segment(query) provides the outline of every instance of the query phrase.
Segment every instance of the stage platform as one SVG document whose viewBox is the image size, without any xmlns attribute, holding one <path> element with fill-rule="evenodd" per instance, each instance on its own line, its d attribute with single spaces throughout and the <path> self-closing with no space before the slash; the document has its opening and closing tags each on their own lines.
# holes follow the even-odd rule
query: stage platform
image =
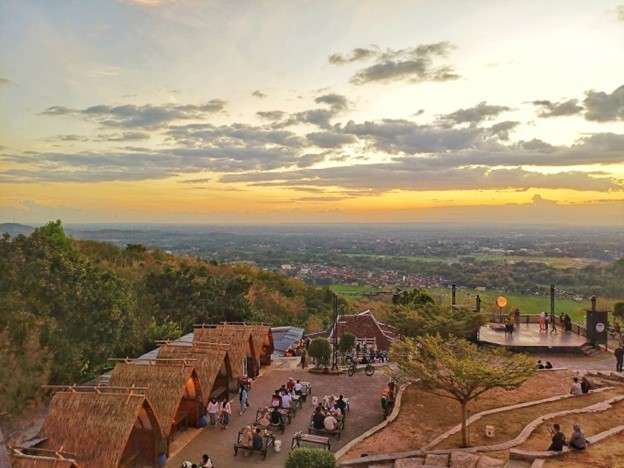
<svg viewBox="0 0 624 468">
<path fill-rule="evenodd" d="M 567 352 L 582 353 L 582 346 L 586 344 L 588 340 L 584 336 L 571 332 L 566 333 L 558 328 L 558 333 L 539 333 L 539 324 L 521 324 L 516 327 L 512 335 L 505 335 L 504 329 L 495 329 L 501 324 L 488 324 L 481 327 L 479 333 L 479 342 L 492 345 L 503 346 L 512 350 L 527 352 Z"/>
</svg>

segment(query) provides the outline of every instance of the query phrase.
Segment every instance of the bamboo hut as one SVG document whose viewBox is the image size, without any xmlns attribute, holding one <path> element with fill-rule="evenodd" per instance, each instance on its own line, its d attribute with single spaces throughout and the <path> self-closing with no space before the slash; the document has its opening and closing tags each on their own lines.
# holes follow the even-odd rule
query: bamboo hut
<svg viewBox="0 0 624 468">
<path fill-rule="evenodd" d="M 128 361 L 118 363 L 113 370 L 110 379 L 110 386 L 134 386 L 146 388 L 145 395 L 152 405 L 168 447 L 178 430 L 183 427 L 198 427 L 203 408 L 203 399 L 200 381 L 194 368 L 181 361 L 171 360 L 161 361 L 157 359 L 146 361 Z"/>
<path fill-rule="evenodd" d="M 159 358 L 168 358 L 193 359 L 193 365 L 196 371 L 201 386 L 203 397 L 203 404 L 207 405 L 209 400 L 213 398 L 220 400 L 229 395 L 229 390 L 232 379 L 232 371 L 226 346 L 218 347 L 213 347 L 167 343 L 159 348 Z"/>
<path fill-rule="evenodd" d="M 80 468 L 73 454 L 68 454 L 64 452 L 57 452 L 50 450 L 45 450 L 34 448 L 29 449 L 13 448 L 11 454 L 11 465 L 6 465 L 15 468 Z"/>
<path fill-rule="evenodd" d="M 244 327 L 233 327 L 205 326 L 198 326 L 194 329 L 193 344 L 206 343 L 225 343 L 229 345 L 228 352 L 232 369 L 232 375 L 236 380 L 244 376 L 255 377 L 259 374 L 259 363 L 258 354 L 255 350 L 255 343 L 251 331 Z"/>
<path fill-rule="evenodd" d="M 91 391 L 83 390 L 79 387 L 69 387 L 69 391 L 59 391 L 53 397 L 39 436 L 44 440 L 36 447 L 41 450 L 30 458 L 18 456 L 20 466 L 53 467 L 65 468 L 78 465 L 82 468 L 145 466 L 156 466 L 159 453 L 164 449 L 164 442 L 158 421 L 145 395 L 134 389 L 120 389 L 91 387 Z M 50 452 L 59 451 L 70 453 L 75 461 L 59 460 L 45 460 L 41 453 L 46 450 Z"/>
<path fill-rule="evenodd" d="M 260 365 L 270 365 L 271 361 L 271 356 L 274 350 L 273 339 L 271 329 L 268 325 L 240 322 L 222 322 L 215 327 L 218 329 L 227 330 L 235 328 L 249 330 L 252 334 L 254 342 L 254 350 Z"/>
</svg>

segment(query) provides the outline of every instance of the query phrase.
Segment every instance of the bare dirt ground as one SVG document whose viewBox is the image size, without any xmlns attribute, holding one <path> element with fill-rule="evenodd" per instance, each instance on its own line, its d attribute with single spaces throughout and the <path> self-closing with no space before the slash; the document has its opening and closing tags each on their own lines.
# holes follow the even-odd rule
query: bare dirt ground
<svg viewBox="0 0 624 468">
<path fill-rule="evenodd" d="M 411 385 L 404 393 L 401 410 L 397 419 L 383 430 L 364 440 L 345 455 L 344 459 L 354 458 L 364 454 L 373 454 L 412 450 L 419 448 L 461 421 L 460 407 L 455 401 L 426 393 Z M 568 393 L 573 373 L 567 370 L 540 372 L 533 376 L 518 389 L 513 391 L 493 390 L 472 403 L 469 408 L 470 415 L 489 409 Z"/>
<path fill-rule="evenodd" d="M 541 416 L 546 414 L 565 410 L 581 408 L 606 400 L 614 396 L 622 394 L 623 389 L 614 389 L 597 393 L 568 398 L 560 401 L 546 403 L 529 407 L 487 416 L 478 421 L 469 427 L 469 444 L 475 446 L 500 443 L 510 440 L 517 436 L 527 424 Z M 459 433 L 452 436 L 441 443 L 435 448 L 454 448 L 461 447 L 461 436 Z M 495 429 L 495 437 L 491 438 L 485 437 L 485 425 L 493 425 Z"/>
</svg>

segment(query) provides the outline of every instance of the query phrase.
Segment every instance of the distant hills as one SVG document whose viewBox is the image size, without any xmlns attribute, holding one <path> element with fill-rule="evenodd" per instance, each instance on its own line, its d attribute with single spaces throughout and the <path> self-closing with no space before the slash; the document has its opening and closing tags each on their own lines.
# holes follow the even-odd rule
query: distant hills
<svg viewBox="0 0 624 468">
<path fill-rule="evenodd" d="M 26 235 L 30 235 L 34 231 L 34 227 L 17 223 L 0 223 L 0 234 L 8 233 L 9 235 L 13 237 L 21 234 Z"/>
</svg>

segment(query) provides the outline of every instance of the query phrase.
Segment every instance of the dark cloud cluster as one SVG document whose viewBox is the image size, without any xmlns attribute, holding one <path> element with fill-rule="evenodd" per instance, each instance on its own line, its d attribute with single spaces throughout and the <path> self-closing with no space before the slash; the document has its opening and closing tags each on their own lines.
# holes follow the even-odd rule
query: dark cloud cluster
<svg viewBox="0 0 624 468">
<path fill-rule="evenodd" d="M 262 119 L 270 121 L 278 121 L 282 119 L 286 114 L 286 112 L 279 110 L 274 110 L 272 111 L 260 111 L 256 112 L 256 115 Z"/>
<path fill-rule="evenodd" d="M 511 110 L 509 107 L 505 106 L 486 104 L 488 103 L 484 101 L 473 107 L 459 109 L 451 113 L 442 116 L 440 120 L 453 124 L 457 124 L 468 123 L 472 125 L 475 125 L 484 121 L 493 119 L 502 113 Z"/>
<path fill-rule="evenodd" d="M 583 102 L 586 109 L 585 117 L 587 120 L 601 122 L 620 120 L 624 120 L 624 86 L 621 86 L 611 93 L 599 91 L 588 91 Z"/>
<path fill-rule="evenodd" d="M 538 116 L 544 118 L 566 116 L 575 115 L 580 113 L 585 109 L 579 104 L 577 99 L 571 99 L 567 100 L 555 102 L 548 100 L 536 100 L 531 103 L 539 108 Z"/>
<path fill-rule="evenodd" d="M 131 104 L 118 106 L 102 105 L 97 105 L 82 109 L 74 109 L 62 106 L 53 106 L 44 110 L 41 114 L 48 116 L 76 116 L 93 121 L 104 127 L 156 129 L 161 128 L 176 120 L 200 119 L 207 114 L 217 113 L 224 109 L 226 102 L 219 99 L 214 99 L 202 104 L 196 105 L 192 104 L 136 105 Z"/>
<path fill-rule="evenodd" d="M 259 90 L 256 90 L 252 92 L 252 96 L 261 99 L 268 97 L 268 95 L 263 92 Z"/>
<path fill-rule="evenodd" d="M 454 80 L 460 78 L 453 66 L 446 64 L 439 65 L 434 62 L 440 58 L 446 58 L 453 48 L 449 42 L 437 42 L 439 43 L 424 44 L 416 47 L 402 49 L 356 48 L 348 54 L 334 54 L 329 57 L 329 62 L 338 65 L 363 61 L 372 60 L 374 63 L 356 72 L 351 79 L 352 83 L 359 85 L 374 82 L 386 83 L 396 81 L 418 82 L 429 81 L 443 81 Z"/>
</svg>

